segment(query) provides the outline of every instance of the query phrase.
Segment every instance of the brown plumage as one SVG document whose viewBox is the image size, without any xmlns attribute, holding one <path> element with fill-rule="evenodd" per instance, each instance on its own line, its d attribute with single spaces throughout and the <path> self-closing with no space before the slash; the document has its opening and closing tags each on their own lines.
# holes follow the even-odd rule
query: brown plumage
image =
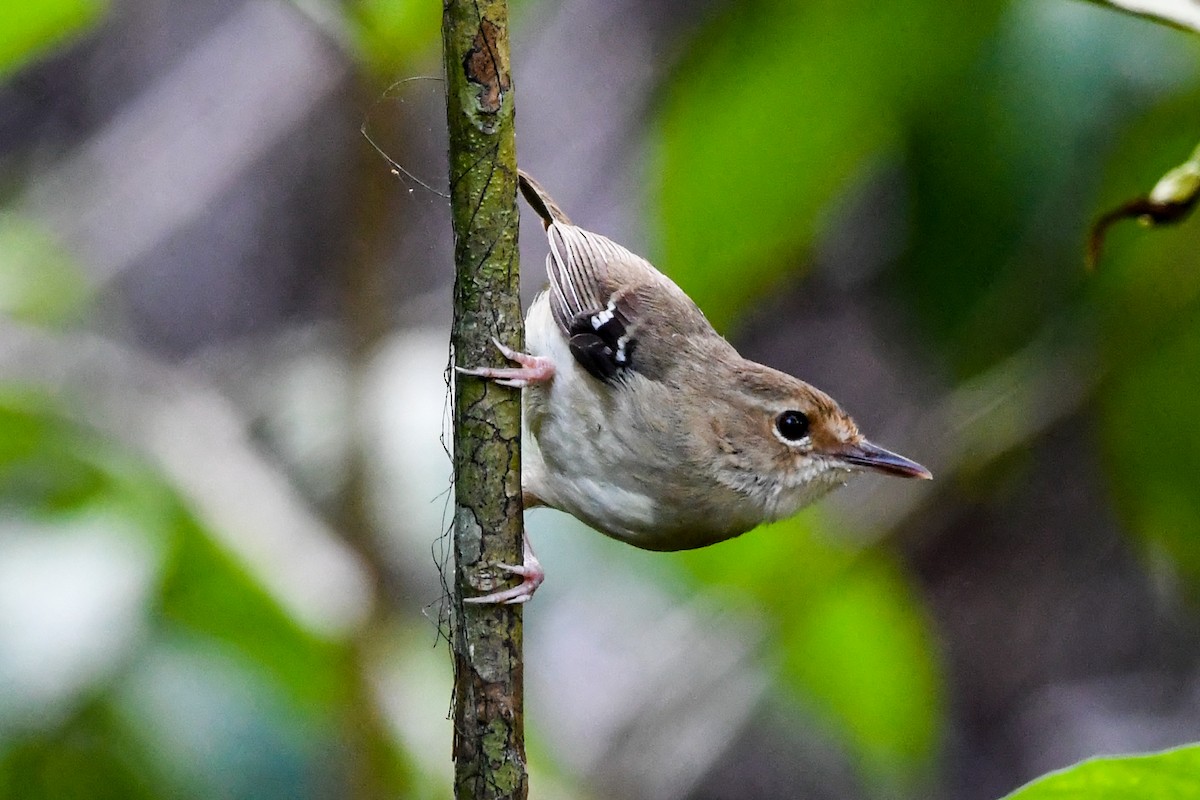
<svg viewBox="0 0 1200 800">
<path fill-rule="evenodd" d="M 694 302 L 672 281 L 646 261 L 610 239 L 575 226 L 542 187 L 522 171 L 520 189 L 545 226 L 550 250 L 546 260 L 549 288 L 536 298 L 526 317 L 527 355 L 502 348 L 521 368 L 462 370 L 523 388 L 524 425 L 523 482 L 527 499 L 565 511 L 607 535 L 648 550 L 683 550 L 712 544 L 738 535 L 763 522 L 789 516 L 865 468 L 906 477 L 930 477 L 922 466 L 867 442 L 849 416 L 827 394 L 794 377 L 741 357 L 712 327 Z M 525 576 L 522 585 L 480 598 L 486 602 L 524 602 L 540 582 L 541 572 L 529 551 L 524 566 L 506 568 Z"/>
</svg>

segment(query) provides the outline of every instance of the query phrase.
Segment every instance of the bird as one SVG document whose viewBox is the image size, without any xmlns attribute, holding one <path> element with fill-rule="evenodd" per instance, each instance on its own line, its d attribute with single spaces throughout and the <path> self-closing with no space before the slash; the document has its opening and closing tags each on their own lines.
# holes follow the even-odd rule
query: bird
<svg viewBox="0 0 1200 800">
<path fill-rule="evenodd" d="M 544 506 L 562 510 L 603 534 L 644 550 L 675 551 L 704 547 L 736 537 L 765 522 L 786 518 L 845 483 L 855 473 L 869 471 L 908 478 L 932 479 L 930 471 L 914 461 L 869 442 L 832 397 L 798 378 L 745 358 L 713 328 L 701 310 L 680 287 L 646 260 L 609 238 L 576 226 L 537 181 L 518 169 L 519 190 L 544 224 L 549 246 L 546 262 L 548 285 L 532 302 L 525 319 L 526 351 L 493 342 L 513 367 L 456 367 L 458 372 L 522 390 L 522 492 L 525 509 Z M 520 565 L 498 564 L 499 569 L 521 578 L 517 585 L 472 598 L 467 602 L 514 604 L 528 602 L 545 577 L 527 536 Z"/>
</svg>

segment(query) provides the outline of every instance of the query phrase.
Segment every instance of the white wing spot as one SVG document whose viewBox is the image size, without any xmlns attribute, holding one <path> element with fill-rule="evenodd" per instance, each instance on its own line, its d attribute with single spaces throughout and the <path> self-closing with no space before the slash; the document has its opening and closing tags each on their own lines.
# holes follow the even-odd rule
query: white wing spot
<svg viewBox="0 0 1200 800">
<path fill-rule="evenodd" d="M 615 359 L 618 363 L 623 364 L 627 361 L 627 344 L 629 339 L 628 335 L 623 335 L 618 339 L 617 346 L 617 350 L 615 355 Z"/>
<path fill-rule="evenodd" d="M 610 300 L 607 305 L 606 309 L 592 316 L 591 323 L 594 330 L 598 330 L 613 319 L 615 314 L 615 301 Z"/>
</svg>

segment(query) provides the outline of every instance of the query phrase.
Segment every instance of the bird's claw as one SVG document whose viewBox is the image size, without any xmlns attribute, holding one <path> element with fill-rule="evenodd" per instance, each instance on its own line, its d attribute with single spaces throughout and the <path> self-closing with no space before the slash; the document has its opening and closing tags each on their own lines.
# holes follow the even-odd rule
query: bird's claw
<svg viewBox="0 0 1200 800">
<path fill-rule="evenodd" d="M 508 347 L 493 337 L 493 343 L 507 359 L 522 365 L 515 368 L 474 368 L 454 367 L 458 373 L 490 379 L 501 385 L 517 388 L 523 388 L 531 384 L 547 382 L 554 377 L 555 369 L 552 361 L 548 358 L 526 354 Z"/>
<path fill-rule="evenodd" d="M 521 604 L 530 600 L 537 589 L 544 582 L 545 573 L 534 553 L 526 536 L 523 542 L 523 562 L 520 566 L 501 563 L 495 564 L 496 568 L 521 577 L 522 581 L 513 587 L 477 597 L 463 599 L 465 603 L 480 604 Z"/>
</svg>

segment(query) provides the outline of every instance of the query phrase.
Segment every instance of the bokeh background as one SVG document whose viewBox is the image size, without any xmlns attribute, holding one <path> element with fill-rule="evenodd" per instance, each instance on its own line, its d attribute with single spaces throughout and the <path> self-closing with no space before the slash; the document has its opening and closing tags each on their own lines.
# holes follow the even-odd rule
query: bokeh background
<svg viewBox="0 0 1200 800">
<path fill-rule="evenodd" d="M 873 439 L 929 465 L 938 479 L 925 485 L 865 477 L 805 514 L 694 554 L 647 554 L 595 535 L 558 511 L 527 515 L 548 579 L 525 613 L 529 747 L 534 798 L 705 800 L 776 798 L 996 798 L 1037 775 L 1093 754 L 1155 749 L 1200 739 L 1200 220 L 1156 232 L 1118 226 L 1096 274 L 1082 268 L 1087 225 L 1099 212 L 1147 189 L 1200 141 L 1200 54 L 1195 37 L 1074 0 L 832 2 L 828 0 L 514 0 L 512 38 L 520 158 L 578 222 L 645 253 L 680 283 L 745 355 L 799 375 L 835 395 Z M 0 51 L 0 798 L 448 798 L 450 791 L 450 658 L 438 638 L 450 465 L 445 449 L 451 254 L 438 39 L 440 4 L 427 0 L 47 0 L 4 4 Z M 522 224 L 526 301 L 541 285 L 544 239 L 528 213 Z"/>
</svg>

